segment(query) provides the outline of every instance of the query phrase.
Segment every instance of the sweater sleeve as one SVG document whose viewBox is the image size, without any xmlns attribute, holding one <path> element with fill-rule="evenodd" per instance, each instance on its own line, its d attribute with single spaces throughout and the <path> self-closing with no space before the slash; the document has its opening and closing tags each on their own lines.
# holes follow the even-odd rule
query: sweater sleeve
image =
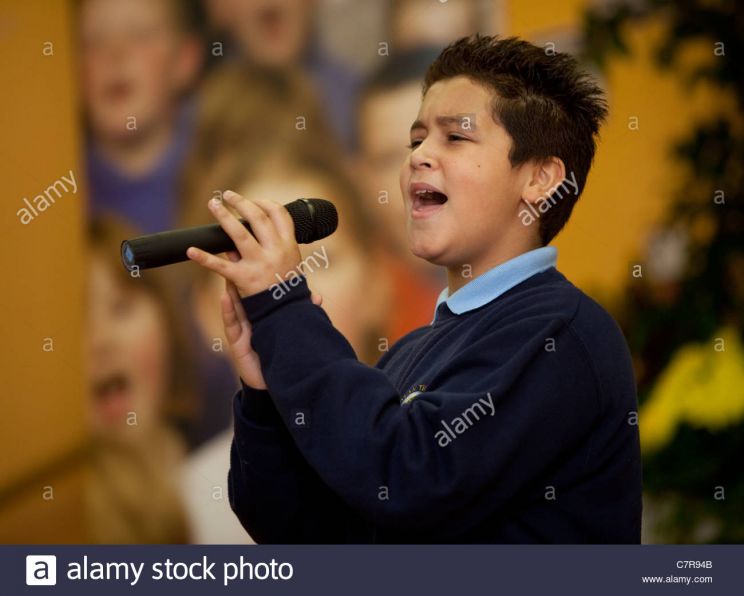
<svg viewBox="0 0 744 596">
<path fill-rule="evenodd" d="M 324 311 L 311 303 L 305 278 L 278 300 L 268 291 L 242 299 L 253 328 L 252 343 L 261 360 L 263 373 L 277 411 L 299 451 L 327 486 L 355 511 L 374 524 L 389 528 L 426 532 L 435 526 L 439 532 L 456 534 L 476 526 L 489 516 L 506 511 L 513 499 L 539 479 L 586 440 L 600 412 L 598 389 L 583 349 L 564 322 L 544 319 L 522 320 L 484 334 L 454 356 L 435 384 L 408 403 L 401 404 L 399 393 L 381 369 L 360 364 L 347 340 L 334 328 Z M 559 350 L 545 351 L 546 337 L 553 337 Z"/>
<path fill-rule="evenodd" d="M 257 543 L 302 543 L 347 542 L 353 535 L 354 514 L 322 481 L 301 455 L 284 425 L 267 391 L 260 391 L 247 386 L 241 381 L 242 389 L 233 397 L 234 433 L 230 454 L 230 469 L 228 473 L 228 491 L 230 506 L 245 529 Z"/>
</svg>

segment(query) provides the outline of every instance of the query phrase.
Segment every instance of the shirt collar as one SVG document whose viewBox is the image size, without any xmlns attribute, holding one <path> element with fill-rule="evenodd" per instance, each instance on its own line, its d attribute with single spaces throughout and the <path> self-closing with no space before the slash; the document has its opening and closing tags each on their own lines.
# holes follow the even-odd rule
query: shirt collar
<svg viewBox="0 0 744 596">
<path fill-rule="evenodd" d="M 480 307 L 490 302 L 531 276 L 556 266 L 557 252 L 556 247 L 546 246 L 529 251 L 511 259 L 483 273 L 456 291 L 450 297 L 448 288 L 444 288 L 437 299 L 433 323 L 439 306 L 442 302 L 446 302 L 447 306 L 453 313 L 458 315 Z"/>
</svg>

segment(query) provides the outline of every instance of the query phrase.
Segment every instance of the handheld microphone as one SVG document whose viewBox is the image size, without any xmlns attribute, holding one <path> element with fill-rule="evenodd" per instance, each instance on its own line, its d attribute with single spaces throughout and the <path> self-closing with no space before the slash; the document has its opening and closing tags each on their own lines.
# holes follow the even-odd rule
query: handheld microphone
<svg viewBox="0 0 744 596">
<path fill-rule="evenodd" d="M 185 252 L 191 245 L 213 254 L 237 249 L 232 240 L 219 224 L 208 225 L 155 233 L 123 241 L 121 245 L 121 260 L 127 270 L 146 269 L 158 267 L 188 260 Z M 301 198 L 284 206 L 290 214 L 295 226 L 295 237 L 297 242 L 307 244 L 329 236 L 337 229 L 338 215 L 335 207 L 330 201 L 316 198 Z M 249 224 L 243 219 L 238 220 L 252 233 Z"/>
</svg>

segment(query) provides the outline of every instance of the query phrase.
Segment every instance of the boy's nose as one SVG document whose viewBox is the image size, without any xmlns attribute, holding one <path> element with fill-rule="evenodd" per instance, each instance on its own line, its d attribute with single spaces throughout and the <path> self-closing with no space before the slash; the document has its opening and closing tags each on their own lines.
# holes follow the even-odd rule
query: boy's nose
<svg viewBox="0 0 744 596">
<path fill-rule="evenodd" d="M 423 143 L 415 149 L 411 155 L 411 164 L 414 169 L 426 168 L 430 169 L 434 167 L 436 163 L 435 160 L 428 149 Z"/>
</svg>

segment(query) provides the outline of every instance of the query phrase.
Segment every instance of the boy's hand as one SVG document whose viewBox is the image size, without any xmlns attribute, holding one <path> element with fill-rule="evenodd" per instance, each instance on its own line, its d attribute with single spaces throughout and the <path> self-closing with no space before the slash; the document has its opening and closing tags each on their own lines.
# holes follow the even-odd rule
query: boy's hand
<svg viewBox="0 0 744 596">
<path fill-rule="evenodd" d="M 209 201 L 209 208 L 224 230 L 234 242 L 239 256 L 237 261 L 223 259 L 195 247 L 187 249 L 187 256 L 202 266 L 219 274 L 234 285 L 240 298 L 258 293 L 277 283 L 277 274 L 283 280 L 288 272 L 296 271 L 301 259 L 300 249 L 295 239 L 294 223 L 286 209 L 278 203 L 266 200 L 250 201 L 231 191 L 224 191 L 223 198 L 251 227 L 252 235 L 242 224 L 217 198 Z"/>
<path fill-rule="evenodd" d="M 255 389 L 265 390 L 267 387 L 262 374 L 259 357 L 250 344 L 252 330 L 251 325 L 247 318 L 239 297 L 237 289 L 233 283 L 226 279 L 226 290 L 221 299 L 222 316 L 225 334 L 229 347 L 234 366 L 239 375 L 245 384 Z M 240 257 L 236 252 L 229 252 L 228 256 L 232 262 L 239 261 Z"/>
<path fill-rule="evenodd" d="M 237 289 L 233 283 L 226 279 L 226 291 L 221 298 L 222 315 L 225 334 L 234 366 L 239 375 L 245 384 L 255 389 L 263 390 L 268 389 L 262 374 L 258 355 L 251 346 L 252 327 L 241 304 Z M 237 252 L 232 251 L 226 254 L 231 262 L 238 262 L 240 258 Z M 318 295 L 312 294 L 311 298 L 314 304 L 321 306 L 322 298 Z"/>
</svg>

